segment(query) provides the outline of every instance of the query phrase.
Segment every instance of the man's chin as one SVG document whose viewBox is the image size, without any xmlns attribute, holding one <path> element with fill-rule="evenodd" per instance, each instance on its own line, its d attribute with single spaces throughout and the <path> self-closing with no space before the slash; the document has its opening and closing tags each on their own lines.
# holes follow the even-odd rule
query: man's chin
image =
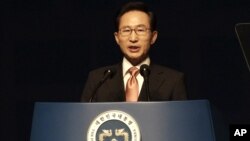
<svg viewBox="0 0 250 141">
<path fill-rule="evenodd" d="M 143 61 L 142 57 L 137 57 L 133 56 L 135 57 L 127 57 L 127 59 L 130 63 L 134 65 L 134 66 L 139 64 Z"/>
<path fill-rule="evenodd" d="M 126 58 L 131 61 L 136 61 L 140 60 L 140 57 L 134 56 L 130 56 Z"/>
</svg>

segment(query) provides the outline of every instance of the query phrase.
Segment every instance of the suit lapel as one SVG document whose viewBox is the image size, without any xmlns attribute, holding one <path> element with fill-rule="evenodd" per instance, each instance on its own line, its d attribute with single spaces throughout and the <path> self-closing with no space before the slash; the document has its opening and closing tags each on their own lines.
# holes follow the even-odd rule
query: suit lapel
<svg viewBox="0 0 250 141">
<path fill-rule="evenodd" d="M 152 93 L 156 91 L 164 81 L 164 78 L 162 77 L 163 71 L 156 66 L 157 65 L 152 64 L 151 66 L 150 64 L 150 69 L 149 84 L 149 89 L 151 96 L 152 94 Z M 145 83 L 143 83 L 142 89 L 139 97 L 139 101 L 147 101 L 147 97 L 146 92 Z"/>
<path fill-rule="evenodd" d="M 107 87 L 108 95 L 109 93 L 112 97 L 112 100 L 115 101 L 125 101 L 125 98 L 124 85 L 122 71 L 122 66 L 120 62 L 119 64 L 115 65 L 114 66 L 115 70 L 116 68 L 116 72 L 111 79 L 110 78 L 108 82 L 107 80 Z"/>
</svg>

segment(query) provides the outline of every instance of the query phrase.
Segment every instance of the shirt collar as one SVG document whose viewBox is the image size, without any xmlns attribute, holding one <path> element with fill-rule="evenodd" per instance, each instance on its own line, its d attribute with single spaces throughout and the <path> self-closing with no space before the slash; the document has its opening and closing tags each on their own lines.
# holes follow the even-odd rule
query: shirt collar
<svg viewBox="0 0 250 141">
<path fill-rule="evenodd" d="M 124 57 L 122 62 L 123 72 L 123 78 L 125 76 L 128 70 L 129 69 L 134 66 Z M 149 65 L 150 65 L 150 59 L 148 56 L 147 58 L 140 63 L 141 64 L 136 65 L 137 68 L 140 69 L 140 66 L 144 64 Z"/>
</svg>

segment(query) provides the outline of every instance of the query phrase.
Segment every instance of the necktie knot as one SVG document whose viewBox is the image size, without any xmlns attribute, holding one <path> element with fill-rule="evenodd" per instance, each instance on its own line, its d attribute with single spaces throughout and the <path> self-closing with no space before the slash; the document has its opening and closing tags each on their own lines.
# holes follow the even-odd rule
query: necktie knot
<svg viewBox="0 0 250 141">
<path fill-rule="evenodd" d="M 131 67 L 129 70 L 129 72 L 131 75 L 136 77 L 139 73 L 139 69 L 136 67 Z"/>
</svg>

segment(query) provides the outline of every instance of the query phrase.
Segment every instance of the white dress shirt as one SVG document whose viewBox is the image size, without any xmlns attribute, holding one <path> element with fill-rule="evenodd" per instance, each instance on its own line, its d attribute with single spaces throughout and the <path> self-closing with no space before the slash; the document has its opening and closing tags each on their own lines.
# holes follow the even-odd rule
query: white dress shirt
<svg viewBox="0 0 250 141">
<path fill-rule="evenodd" d="M 127 71 L 132 67 L 134 66 L 132 65 L 124 56 L 122 64 L 123 70 L 123 75 L 124 87 L 126 91 L 126 85 L 128 80 L 130 76 L 130 73 Z M 139 85 L 139 93 L 140 93 L 144 79 L 142 75 L 139 73 L 136 78 L 137 78 Z M 148 57 L 138 65 L 136 66 L 139 70 L 140 68 L 140 66 L 144 64 L 150 65 L 150 58 Z"/>
</svg>

